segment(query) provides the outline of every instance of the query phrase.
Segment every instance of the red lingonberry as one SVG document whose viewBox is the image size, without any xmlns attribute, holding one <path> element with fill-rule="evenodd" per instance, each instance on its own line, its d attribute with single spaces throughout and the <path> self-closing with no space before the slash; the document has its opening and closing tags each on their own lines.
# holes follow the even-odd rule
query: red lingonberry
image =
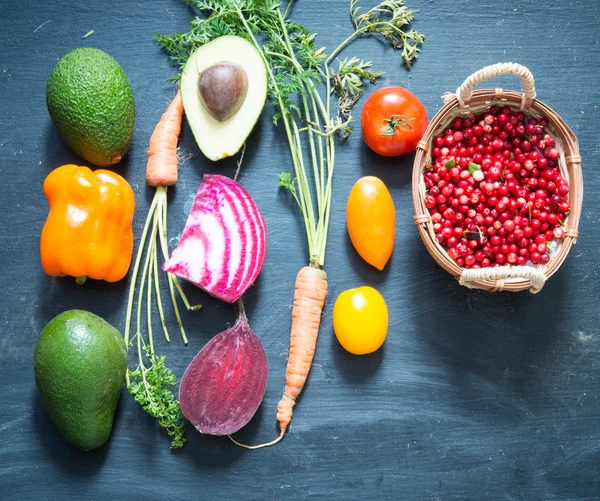
<svg viewBox="0 0 600 501">
<path fill-rule="evenodd" d="M 507 265 L 547 264 L 550 259 L 547 242 L 564 238 L 563 223 L 570 209 L 568 201 L 569 187 L 558 169 L 560 152 L 556 147 L 556 140 L 547 132 L 548 121 L 543 118 L 538 120 L 504 106 L 491 108 L 487 113 L 454 119 L 444 131 L 432 140 L 433 169 L 424 173 L 424 183 L 428 190 L 424 202 L 431 215 L 434 234 L 458 265 L 471 268 Z M 463 235 L 464 231 L 480 232 L 483 238 L 470 240 Z M 471 161 L 482 168 L 471 173 L 468 168 Z M 455 164 L 450 168 L 445 165 L 452 159 Z"/>
</svg>

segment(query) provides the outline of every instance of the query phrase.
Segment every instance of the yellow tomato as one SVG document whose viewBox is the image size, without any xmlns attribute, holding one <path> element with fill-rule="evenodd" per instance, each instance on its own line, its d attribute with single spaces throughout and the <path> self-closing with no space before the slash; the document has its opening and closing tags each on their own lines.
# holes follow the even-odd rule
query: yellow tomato
<svg viewBox="0 0 600 501">
<path fill-rule="evenodd" d="M 346 219 L 349 235 L 354 247 L 364 260 L 381 271 L 388 261 L 392 253 L 395 235 L 395 210 L 392 198 L 385 184 L 375 176 L 367 176 L 358 180 L 352 189 L 349 196 L 346 209 Z"/>
<path fill-rule="evenodd" d="M 348 351 L 353 354 L 359 355 L 372 353 L 381 347 L 386 337 L 388 328 L 388 310 L 384 299 L 378 291 L 371 287 L 365 286 L 355 289 L 351 289 L 341 293 L 336 300 L 333 312 L 333 324 L 335 335 L 342 346 Z"/>
</svg>

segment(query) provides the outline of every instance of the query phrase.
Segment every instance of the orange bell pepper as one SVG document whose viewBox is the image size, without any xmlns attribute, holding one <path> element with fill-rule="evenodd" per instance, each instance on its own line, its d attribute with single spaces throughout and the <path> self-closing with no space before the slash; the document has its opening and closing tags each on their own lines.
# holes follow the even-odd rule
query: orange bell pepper
<svg viewBox="0 0 600 501">
<path fill-rule="evenodd" d="M 133 190 L 124 178 L 114 172 L 100 169 L 93 172 L 87 167 L 69 164 L 56 168 L 45 179 L 43 188 L 51 209 L 41 234 L 40 247 L 42 267 L 47 274 L 53 276 L 75 276 L 80 284 L 86 277 L 113 282 L 120 280 L 126 275 L 130 264 L 133 248 L 132 222 L 135 203 Z"/>
</svg>

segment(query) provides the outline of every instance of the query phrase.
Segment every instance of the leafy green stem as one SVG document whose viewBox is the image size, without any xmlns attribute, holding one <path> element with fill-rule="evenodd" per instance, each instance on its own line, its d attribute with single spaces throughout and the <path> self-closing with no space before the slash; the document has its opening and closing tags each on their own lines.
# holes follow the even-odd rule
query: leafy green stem
<svg viewBox="0 0 600 501">
<path fill-rule="evenodd" d="M 310 195 L 310 191 L 302 154 L 301 140 L 297 125 L 293 120 L 292 125 L 294 130 L 295 146 L 298 155 L 299 167 L 296 172 L 296 176 L 298 180 L 299 188 L 301 196 L 301 200 L 305 200 L 307 216 L 305 221 L 307 228 L 306 227 L 310 255 L 312 256 L 314 252 L 315 236 L 314 217 L 312 201 Z"/>
<path fill-rule="evenodd" d="M 236 5 L 236 10 L 248 37 L 258 51 L 266 66 L 270 81 L 275 93 L 281 113 L 292 155 L 292 160 L 299 183 L 307 184 L 304 180 L 305 174 L 301 161 L 301 144 L 295 140 L 289 121 L 290 116 L 289 112 L 284 104 L 280 90 L 272 68 L 255 36 L 239 6 Z M 312 242 L 314 230 L 314 216 L 312 213 L 312 202 L 310 196 L 310 191 L 307 192 L 304 188 L 300 190 L 299 198 L 301 210 L 303 216 L 309 247 L 312 247 Z"/>
<path fill-rule="evenodd" d="M 134 295 L 135 291 L 135 284 L 137 280 L 140 265 L 148 233 L 150 226 L 153 221 L 154 213 L 159 199 L 159 195 L 155 194 L 148 213 L 143 230 L 131 278 L 132 282 L 129 292 L 126 316 L 126 320 L 124 338 L 126 345 L 129 345 L 130 331 Z"/>
<path fill-rule="evenodd" d="M 330 64 L 339 53 L 353 40 L 361 34 L 365 33 L 365 29 L 358 29 L 349 36 L 332 52 L 328 56 L 324 63 L 326 67 Z"/>
<path fill-rule="evenodd" d="M 321 178 L 320 176 L 319 165 L 316 154 L 315 135 L 309 126 L 308 132 L 310 149 L 311 155 L 311 160 L 315 182 L 317 197 L 317 211 L 319 215 L 319 221 L 322 216 Z M 307 95 L 313 95 L 309 92 L 302 92 L 302 99 L 305 116 L 305 121 L 308 123 L 312 123 L 311 110 L 308 103 Z M 318 115 L 313 118 L 318 121 Z M 318 124 L 316 123 L 318 128 Z"/>
</svg>

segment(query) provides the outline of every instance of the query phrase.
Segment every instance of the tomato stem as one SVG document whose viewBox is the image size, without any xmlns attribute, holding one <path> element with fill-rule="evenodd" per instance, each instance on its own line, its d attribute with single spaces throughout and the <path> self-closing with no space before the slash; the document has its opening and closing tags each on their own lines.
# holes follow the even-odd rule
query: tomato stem
<svg viewBox="0 0 600 501">
<path fill-rule="evenodd" d="M 408 127 L 412 132 L 413 128 L 410 123 L 415 117 L 407 118 L 402 115 L 393 115 L 389 118 L 383 121 L 387 124 L 384 130 L 380 135 L 383 136 L 393 136 L 396 132 L 399 127 Z"/>
</svg>

